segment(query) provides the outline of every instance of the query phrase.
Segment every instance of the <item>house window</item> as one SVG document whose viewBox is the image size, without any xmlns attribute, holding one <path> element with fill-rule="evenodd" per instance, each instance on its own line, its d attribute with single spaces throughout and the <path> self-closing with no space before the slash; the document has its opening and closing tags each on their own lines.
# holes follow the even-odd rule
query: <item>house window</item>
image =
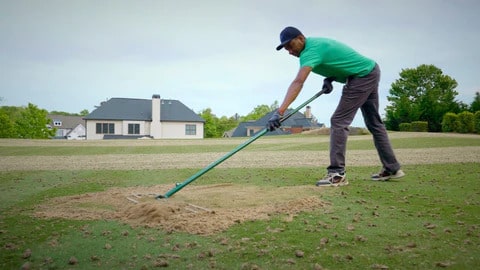
<svg viewBox="0 0 480 270">
<path fill-rule="evenodd" d="M 55 127 L 59 127 L 62 126 L 62 121 L 60 120 L 55 120 L 54 119 L 53 124 Z"/>
<path fill-rule="evenodd" d="M 140 134 L 140 124 L 128 124 L 128 134 Z"/>
<path fill-rule="evenodd" d="M 115 133 L 114 128 L 114 124 L 112 123 L 96 123 L 96 133 L 99 134 L 113 134 Z"/>
<path fill-rule="evenodd" d="M 185 134 L 188 135 L 196 135 L 196 125 L 187 124 L 186 127 Z"/>
</svg>

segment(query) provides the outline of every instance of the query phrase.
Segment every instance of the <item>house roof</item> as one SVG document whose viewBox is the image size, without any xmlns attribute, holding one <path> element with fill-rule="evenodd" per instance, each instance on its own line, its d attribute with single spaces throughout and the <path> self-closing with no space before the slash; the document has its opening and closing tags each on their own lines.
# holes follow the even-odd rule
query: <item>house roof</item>
<svg viewBox="0 0 480 270">
<path fill-rule="evenodd" d="M 251 122 L 241 122 L 233 131 L 231 135 L 231 137 L 246 137 L 247 135 L 247 125 L 251 124 Z"/>
<path fill-rule="evenodd" d="M 263 129 L 267 124 L 272 115 L 276 111 L 271 111 L 261 118 L 255 121 L 241 122 L 235 129 L 231 130 L 229 135 L 232 137 L 241 137 L 250 136 L 247 133 L 249 128 L 257 128 Z M 322 127 L 324 124 L 319 124 L 309 118 L 306 118 L 304 114 L 299 112 L 296 112 L 289 118 L 282 122 L 282 127 L 292 127 L 315 128 Z M 276 135 L 291 134 L 290 130 L 277 129 L 272 132 L 268 132 L 264 135 Z M 290 109 L 285 112 L 287 116 L 292 110 Z"/>
<path fill-rule="evenodd" d="M 65 129 L 72 129 L 78 126 L 79 125 L 84 125 L 85 123 L 81 116 L 69 116 L 52 114 L 48 114 L 48 116 L 47 116 L 50 120 L 50 125 L 53 127 Z M 58 122 L 56 121 L 61 121 L 61 126 L 54 126 L 54 122 Z"/>
<path fill-rule="evenodd" d="M 88 115 L 83 118 L 87 120 L 115 120 L 152 121 L 152 99 L 113 98 L 112 98 L 107 101 L 102 103 L 101 106 L 93 111 Z M 194 122 L 206 122 L 200 116 L 181 102 L 177 100 L 166 100 L 162 99 L 160 107 L 160 121 L 171 121 Z"/>
<path fill-rule="evenodd" d="M 282 121 L 282 126 L 285 127 L 303 126 L 304 127 L 317 127 L 318 125 L 319 124 L 312 123 L 311 119 L 307 119 L 303 113 L 297 112 L 283 122 Z M 266 126 L 266 125 L 271 117 L 275 111 L 272 111 L 250 125 L 251 126 Z M 288 115 L 292 110 L 290 109 L 285 112 L 285 115 Z"/>
</svg>

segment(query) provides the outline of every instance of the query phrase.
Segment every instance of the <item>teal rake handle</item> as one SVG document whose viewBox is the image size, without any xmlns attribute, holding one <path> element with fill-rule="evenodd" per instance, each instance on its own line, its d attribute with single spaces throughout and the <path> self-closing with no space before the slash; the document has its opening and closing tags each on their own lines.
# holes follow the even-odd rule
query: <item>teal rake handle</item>
<svg viewBox="0 0 480 270">
<path fill-rule="evenodd" d="M 238 146 L 230 152 L 226 154 L 215 162 L 213 162 L 190 177 L 181 183 L 177 183 L 176 186 L 163 195 L 157 195 L 156 199 L 168 198 L 170 197 L 195 180 L 215 167 L 235 154 L 268 132 L 268 128 L 265 128 L 245 142 Z M 283 122 L 289 118 L 301 109 L 324 93 L 324 90 L 322 90 L 316 94 L 285 116 L 281 118 L 280 122 Z"/>
</svg>

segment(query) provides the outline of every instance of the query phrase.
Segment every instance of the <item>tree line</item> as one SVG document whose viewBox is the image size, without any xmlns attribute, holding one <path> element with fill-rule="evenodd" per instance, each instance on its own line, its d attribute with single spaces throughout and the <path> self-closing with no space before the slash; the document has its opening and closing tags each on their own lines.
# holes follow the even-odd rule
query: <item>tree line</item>
<svg viewBox="0 0 480 270">
<path fill-rule="evenodd" d="M 392 84 L 387 97 L 389 104 L 386 108 L 384 122 L 388 130 L 399 131 L 417 131 L 442 132 L 480 133 L 480 93 L 476 92 L 473 102 L 468 104 L 455 100 L 458 94 L 456 90 L 457 82 L 448 75 L 443 74 L 442 70 L 432 65 L 421 65 L 415 68 L 409 68 L 401 70 L 399 78 Z M 27 107 L 20 107 L 4 106 L 0 107 L 0 138 L 13 138 L 36 139 L 50 138 L 54 136 L 55 130 L 47 127 L 50 122 L 47 111 L 29 103 Z M 222 137 L 224 133 L 236 127 L 241 122 L 257 120 L 278 107 L 278 100 L 271 105 L 258 105 L 248 114 L 244 116 L 235 115 L 230 117 L 225 116 L 217 117 L 210 108 L 205 109 L 198 113 L 205 121 L 204 132 L 205 138 L 215 138 Z M 88 115 L 88 110 L 83 110 L 78 114 L 54 111 L 49 114 L 74 115 Z"/>
<path fill-rule="evenodd" d="M 384 121 L 387 129 L 397 131 L 403 131 L 413 126 L 422 129 L 417 131 L 442 132 L 464 132 L 463 123 L 465 117 L 469 127 L 478 125 L 480 114 L 480 93 L 477 91 L 473 101 L 470 105 L 456 100 L 458 93 L 455 89 L 458 83 L 448 75 L 443 74 L 442 70 L 432 65 L 421 65 L 416 68 L 408 69 L 403 69 L 400 73 L 400 77 L 392 84 L 387 98 L 390 103 L 386 108 L 386 116 Z M 452 115 L 461 115 L 456 118 L 457 123 L 452 125 Z M 480 133 L 480 129 L 476 129 L 466 128 L 470 132 L 476 132 Z M 456 129 L 452 127 L 460 127 L 462 128 Z"/>
<path fill-rule="evenodd" d="M 225 132 L 230 130 L 236 127 L 240 122 L 253 121 L 257 120 L 264 116 L 268 113 L 278 108 L 278 101 L 276 101 L 271 105 L 259 105 L 254 108 L 250 113 L 245 116 L 239 116 L 238 114 L 230 117 L 223 116 L 219 118 L 212 112 L 211 108 L 203 109 L 198 115 L 205 120 L 204 129 L 204 136 L 207 138 L 217 138 L 222 137 Z"/>
<path fill-rule="evenodd" d="M 56 129 L 49 126 L 51 121 L 48 117 L 49 112 L 47 110 L 39 108 L 30 102 L 26 107 L 8 106 L 4 106 L 0 107 L 0 138 L 38 139 L 46 139 L 51 138 L 56 134 Z M 49 114 L 68 115 L 73 115 L 80 116 L 89 114 L 87 110 L 83 110 L 78 114 L 76 114 L 58 111 L 53 111 Z"/>
</svg>

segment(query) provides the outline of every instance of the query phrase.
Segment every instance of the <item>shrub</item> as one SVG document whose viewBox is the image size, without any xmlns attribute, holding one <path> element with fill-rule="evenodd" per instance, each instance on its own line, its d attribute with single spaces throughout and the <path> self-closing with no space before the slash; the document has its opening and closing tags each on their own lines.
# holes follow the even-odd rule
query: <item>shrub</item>
<svg viewBox="0 0 480 270">
<path fill-rule="evenodd" d="M 468 111 L 464 111 L 458 114 L 457 128 L 457 132 L 462 133 L 474 133 L 475 129 L 475 125 L 474 114 Z"/>
<path fill-rule="evenodd" d="M 411 123 L 403 123 L 399 124 L 399 130 L 402 131 L 411 131 Z"/>
<path fill-rule="evenodd" d="M 367 128 L 353 127 L 349 127 L 349 135 L 366 135 L 370 134 Z"/>
<path fill-rule="evenodd" d="M 457 127 L 458 115 L 454 113 L 448 112 L 450 113 L 446 113 L 443 117 L 442 124 L 442 131 L 445 132 L 452 132 L 456 131 Z"/>
<path fill-rule="evenodd" d="M 476 111 L 474 115 L 475 127 L 475 129 L 476 133 L 480 133 L 480 111 Z"/>
<path fill-rule="evenodd" d="M 411 124 L 411 129 L 409 130 L 416 132 L 428 132 L 428 122 L 424 121 L 413 121 Z"/>
</svg>

